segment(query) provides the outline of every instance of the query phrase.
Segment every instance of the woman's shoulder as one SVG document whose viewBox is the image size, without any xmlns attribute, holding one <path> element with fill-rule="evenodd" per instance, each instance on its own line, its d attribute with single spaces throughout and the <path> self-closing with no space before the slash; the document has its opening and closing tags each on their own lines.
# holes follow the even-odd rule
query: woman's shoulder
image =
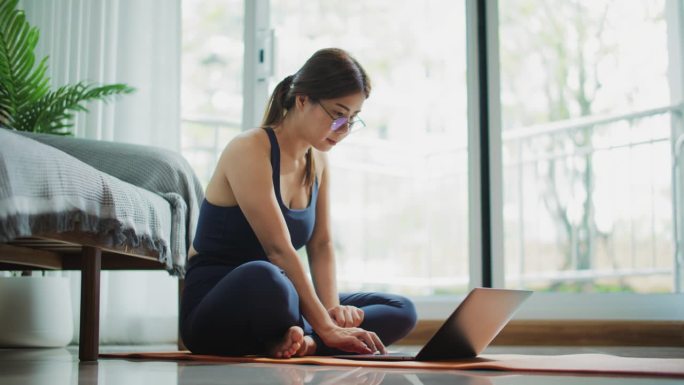
<svg viewBox="0 0 684 385">
<path fill-rule="evenodd" d="M 263 162 L 263 164 L 270 163 L 270 144 L 267 136 L 263 129 L 258 128 L 245 131 L 236 136 L 230 140 L 223 150 L 219 158 L 217 166 L 223 173 L 235 167 L 242 167 L 247 164 L 256 165 Z"/>
<path fill-rule="evenodd" d="M 222 153 L 222 157 L 232 157 L 237 155 L 244 159 L 244 157 L 250 158 L 259 157 L 265 154 L 270 154 L 270 143 L 264 129 L 260 128 L 253 128 L 239 134 L 229 141 Z"/>
<path fill-rule="evenodd" d="M 237 204 L 233 194 L 232 184 L 241 182 L 247 173 L 258 174 L 262 172 L 269 176 L 265 181 L 270 181 L 270 161 L 270 146 L 265 132 L 261 129 L 253 129 L 241 133 L 233 138 L 226 146 L 222 152 L 215 170 L 207 188 L 206 197 L 212 203 L 219 206 L 233 206 Z M 265 138 L 261 138 L 260 131 Z"/>
</svg>

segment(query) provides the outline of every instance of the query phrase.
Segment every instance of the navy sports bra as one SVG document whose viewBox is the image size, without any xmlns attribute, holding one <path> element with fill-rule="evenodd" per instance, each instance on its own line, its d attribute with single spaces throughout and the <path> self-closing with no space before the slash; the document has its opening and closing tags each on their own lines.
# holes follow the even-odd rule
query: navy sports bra
<svg viewBox="0 0 684 385">
<path fill-rule="evenodd" d="M 238 264 L 254 260 L 267 260 L 265 252 L 239 206 L 222 207 L 214 205 L 204 199 L 201 206 L 196 234 L 193 243 L 194 248 L 200 255 L 231 264 Z M 275 132 L 270 128 L 265 128 L 271 144 L 271 151 L 272 179 L 276 197 L 289 231 L 292 244 L 295 249 L 299 249 L 307 243 L 312 234 L 315 222 L 315 214 L 318 191 L 318 181 L 316 177 L 308 206 L 304 209 L 289 209 L 282 200 L 280 188 L 280 151 Z"/>
</svg>

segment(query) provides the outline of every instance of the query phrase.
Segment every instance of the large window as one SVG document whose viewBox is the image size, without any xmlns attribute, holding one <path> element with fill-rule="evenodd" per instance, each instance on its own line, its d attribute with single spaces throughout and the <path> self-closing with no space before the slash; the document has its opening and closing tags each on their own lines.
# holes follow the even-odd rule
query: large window
<svg viewBox="0 0 684 385">
<path fill-rule="evenodd" d="M 673 116 L 680 113 L 679 100 L 671 100 L 671 77 L 668 73 L 668 37 L 664 2 L 655 0 L 624 2 L 611 0 L 583 1 L 506 0 L 499 2 L 499 24 L 504 182 L 505 283 L 507 287 L 525 287 L 543 291 L 672 293 L 675 280 L 672 177 Z"/>
<path fill-rule="evenodd" d="M 478 85 L 478 72 L 489 76 L 491 180 L 492 212 L 492 241 L 492 274 L 494 286 L 533 289 L 539 293 L 534 317 L 575 315 L 555 307 L 560 296 L 583 308 L 590 303 L 603 312 L 606 297 L 591 293 L 621 292 L 610 300 L 634 301 L 628 293 L 681 293 L 683 267 L 677 264 L 677 238 L 684 256 L 684 219 L 684 154 L 684 124 L 682 45 L 684 34 L 684 7 L 679 0 L 590 1 L 486 0 L 488 28 L 478 30 L 477 0 L 370 0 L 366 1 L 242 0 L 183 0 L 183 152 L 206 184 L 222 149 L 243 125 L 254 125 L 258 115 L 244 117 L 251 106 L 260 111 L 271 88 L 298 69 L 316 49 L 334 46 L 349 50 L 369 71 L 374 89 L 361 114 L 367 125 L 329 153 L 332 166 L 332 217 L 340 290 L 384 290 L 413 296 L 442 295 L 426 302 L 444 304 L 480 281 L 479 189 L 479 165 L 473 164 L 483 148 L 467 148 L 478 141 L 477 123 L 467 117 L 479 117 L 478 90 L 465 84 Z M 249 64 L 264 47 L 275 63 L 271 76 Z M 487 41 L 487 65 L 477 62 L 478 44 Z M 275 51 L 269 51 L 270 28 L 276 38 Z M 660 317 L 672 317 L 663 304 Z M 618 317 L 642 316 L 637 310 Z M 581 293 L 577 297 L 558 293 Z"/>
<path fill-rule="evenodd" d="M 182 120 L 182 133 L 181 144 L 183 154 L 193 167 L 205 187 L 208 182 L 217 162 L 218 156 L 230 139 L 241 131 L 243 92 L 242 86 L 243 40 L 243 0 L 183 0 L 182 60 L 182 90 L 181 94 Z"/>
<path fill-rule="evenodd" d="M 408 294 L 435 294 L 464 292 L 469 284 L 467 136 L 466 100 L 464 3 L 447 0 L 415 1 L 380 0 L 351 2 L 342 0 L 319 2 L 283 0 L 272 0 L 271 17 L 278 43 L 276 81 L 295 72 L 312 53 L 323 47 L 341 47 L 351 52 L 370 74 L 373 89 L 360 114 L 368 127 L 352 135 L 328 154 L 332 165 L 331 191 L 333 231 L 341 290 L 386 290 Z"/>
</svg>

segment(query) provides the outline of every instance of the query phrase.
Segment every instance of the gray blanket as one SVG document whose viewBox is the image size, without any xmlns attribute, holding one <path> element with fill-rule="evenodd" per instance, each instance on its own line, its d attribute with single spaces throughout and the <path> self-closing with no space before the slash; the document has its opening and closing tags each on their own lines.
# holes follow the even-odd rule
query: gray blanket
<svg viewBox="0 0 684 385">
<path fill-rule="evenodd" d="M 97 233 L 107 242 L 118 245 L 143 246 L 159 252 L 160 258 L 171 272 L 183 273 L 188 245 L 194 236 L 200 203 L 203 197 L 202 188 L 187 162 L 179 155 L 167 150 L 150 147 L 39 134 L 30 134 L 0 129 L 0 243 L 14 238 L 47 232 L 77 230 Z"/>
</svg>

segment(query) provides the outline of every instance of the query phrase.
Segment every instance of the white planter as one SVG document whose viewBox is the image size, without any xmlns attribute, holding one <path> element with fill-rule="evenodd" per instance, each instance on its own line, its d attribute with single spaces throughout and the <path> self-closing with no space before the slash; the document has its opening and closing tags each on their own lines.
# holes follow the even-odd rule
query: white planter
<svg viewBox="0 0 684 385">
<path fill-rule="evenodd" d="M 73 335 L 72 307 L 69 281 L 68 277 L 0 277 L 0 347 L 63 347 L 71 342 Z"/>
</svg>

